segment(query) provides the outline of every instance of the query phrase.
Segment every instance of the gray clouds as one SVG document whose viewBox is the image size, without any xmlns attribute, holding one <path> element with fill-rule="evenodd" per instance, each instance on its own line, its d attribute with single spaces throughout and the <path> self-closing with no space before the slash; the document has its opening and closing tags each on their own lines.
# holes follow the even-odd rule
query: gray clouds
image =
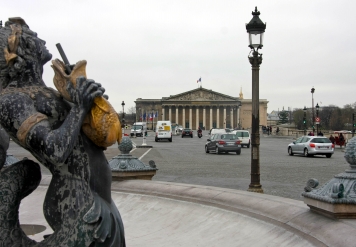
<svg viewBox="0 0 356 247">
<path fill-rule="evenodd" d="M 264 46 L 261 52 L 264 58 L 260 71 L 260 98 L 269 100 L 268 112 L 286 107 L 300 108 L 311 105 L 311 88 L 315 86 L 314 100 L 321 105 L 335 104 L 341 107 L 346 104 L 355 102 L 353 95 L 356 73 L 353 65 L 355 52 L 353 44 L 356 39 L 356 33 L 350 26 L 355 21 L 352 12 L 356 3 L 343 1 L 282 1 L 263 1 L 259 0 L 254 2 L 229 0 L 221 1 L 202 0 L 192 1 L 137 0 L 129 1 L 68 1 L 41 0 L 27 1 L 22 0 L 4 4 L 1 10 L 3 23 L 10 17 L 21 16 L 38 35 L 47 42 L 47 46 L 55 59 L 60 57 L 55 47 L 55 43 L 61 43 L 71 63 L 84 59 L 88 61 L 87 76 L 103 84 L 112 104 L 117 111 L 121 111 L 121 101 L 125 101 L 127 107 L 134 106 L 135 98 L 159 98 L 188 91 L 197 87 L 196 80 L 201 76 L 203 87 L 229 95 L 238 97 L 241 86 L 245 98 L 251 98 L 251 67 L 247 58 L 249 51 L 245 25 L 252 17 L 251 13 L 256 5 L 261 13 L 260 18 L 267 23 Z M 45 67 L 44 78 L 47 85 L 53 87 L 53 71 L 48 63 Z"/>
</svg>

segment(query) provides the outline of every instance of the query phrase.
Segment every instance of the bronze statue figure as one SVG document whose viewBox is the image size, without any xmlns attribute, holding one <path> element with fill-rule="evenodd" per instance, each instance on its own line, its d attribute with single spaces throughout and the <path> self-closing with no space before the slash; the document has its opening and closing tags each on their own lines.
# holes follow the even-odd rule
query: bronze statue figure
<svg viewBox="0 0 356 247">
<path fill-rule="evenodd" d="M 125 246 L 124 228 L 121 217 L 111 197 L 111 171 L 103 152 L 107 139 L 120 141 L 121 133 L 115 133 L 109 137 L 98 129 L 98 133 L 104 135 L 104 145 L 99 145 L 86 135 L 84 128 L 89 114 L 95 117 L 96 113 L 90 112 L 97 98 L 103 98 L 104 88 L 93 80 L 87 79 L 84 74 L 74 77 L 75 84 L 64 75 L 61 79 L 65 81 L 66 98 L 59 92 L 46 86 L 42 79 L 43 68 L 44 64 L 51 60 L 52 56 L 46 48 L 45 41 L 39 39 L 22 18 L 9 18 L 4 27 L 0 27 L 0 123 L 9 135 L 12 140 L 30 152 L 42 164 L 49 169 L 52 174 L 52 179 L 46 194 L 43 207 L 44 216 L 54 232 L 44 240 L 38 243 L 30 240 L 16 228 L 16 232 L 9 226 L 5 229 L 3 224 L 5 219 L 0 218 L 0 241 L 5 241 L 10 246 L 17 243 L 22 243 L 15 246 Z M 37 167 L 34 162 L 26 162 L 26 170 L 18 165 L 18 176 L 22 178 L 24 186 L 17 188 L 20 192 L 13 195 L 16 199 L 14 203 L 18 207 L 22 198 L 33 191 L 38 185 L 40 178 L 36 172 Z M 111 134 L 120 128 L 117 116 L 110 107 L 104 108 L 98 103 L 104 111 Z M 5 213 L 19 213 L 17 212 L 5 212 L 12 209 L 0 207 L 0 216 Z M 6 175 L 7 180 L 1 185 L 15 183 Z M 0 179 L 2 182 L 5 172 L 0 170 Z M 18 240 L 10 240 L 15 233 Z M 4 194 L 0 194 L 0 199 Z"/>
</svg>

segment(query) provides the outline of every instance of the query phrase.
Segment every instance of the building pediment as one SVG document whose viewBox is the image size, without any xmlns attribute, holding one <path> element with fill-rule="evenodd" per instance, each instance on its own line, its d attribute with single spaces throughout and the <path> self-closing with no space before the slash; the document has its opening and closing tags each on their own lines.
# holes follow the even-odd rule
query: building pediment
<svg viewBox="0 0 356 247">
<path fill-rule="evenodd" d="M 164 98 L 164 101 L 216 101 L 214 100 L 221 101 L 235 101 L 238 99 L 237 98 L 226 95 L 210 90 L 209 90 L 202 88 L 201 88 L 189 91 L 180 94 L 174 95 L 169 96 L 171 97 Z"/>
</svg>

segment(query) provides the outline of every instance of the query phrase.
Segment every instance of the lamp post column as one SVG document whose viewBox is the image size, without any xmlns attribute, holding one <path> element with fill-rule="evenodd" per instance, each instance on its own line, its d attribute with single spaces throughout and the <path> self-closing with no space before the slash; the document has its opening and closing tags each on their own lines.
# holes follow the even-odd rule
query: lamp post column
<svg viewBox="0 0 356 247">
<path fill-rule="evenodd" d="M 262 54 L 260 54 L 254 50 L 253 52 L 253 56 L 249 57 L 249 60 L 252 67 L 252 121 L 251 142 L 252 147 L 251 152 L 251 182 L 248 191 L 263 193 L 262 185 L 260 183 L 260 153 L 259 149 L 260 145 L 259 122 L 259 69 L 262 62 Z"/>
<path fill-rule="evenodd" d="M 306 112 L 307 110 L 305 106 L 304 107 L 303 111 L 304 113 L 303 121 L 304 131 L 304 135 L 306 135 Z"/>
<path fill-rule="evenodd" d="M 125 104 L 123 100 L 121 106 L 122 104 L 122 130 L 123 136 L 125 136 L 125 132 L 124 134 L 125 130 L 125 117 L 124 108 Z"/>
<path fill-rule="evenodd" d="M 319 115 L 318 117 L 319 111 L 319 106 L 317 102 L 316 109 L 316 117 L 315 122 L 317 130 L 317 136 L 319 133 L 319 123 L 320 125 L 319 119 Z"/>
<path fill-rule="evenodd" d="M 312 96 L 312 125 L 313 135 L 315 131 L 314 124 L 315 120 L 314 109 L 314 100 L 313 95 L 315 91 L 315 90 L 314 86 L 311 90 Z"/>
</svg>

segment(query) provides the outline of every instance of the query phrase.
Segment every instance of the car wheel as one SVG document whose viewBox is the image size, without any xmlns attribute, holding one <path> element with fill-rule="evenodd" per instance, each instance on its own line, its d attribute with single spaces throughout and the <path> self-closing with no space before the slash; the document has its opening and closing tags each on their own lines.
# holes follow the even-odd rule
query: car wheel
<svg viewBox="0 0 356 247">
<path fill-rule="evenodd" d="M 216 154 L 220 154 L 219 149 L 220 148 L 216 147 L 215 152 Z"/>
<path fill-rule="evenodd" d="M 241 149 L 235 152 L 237 153 L 235 154 L 240 155 L 241 153 Z"/>
<path fill-rule="evenodd" d="M 289 155 L 292 156 L 295 154 L 292 152 L 292 148 L 290 147 L 289 146 L 288 151 Z"/>
<path fill-rule="evenodd" d="M 205 152 L 208 153 L 209 153 L 208 147 L 206 145 L 205 147 Z"/>
<path fill-rule="evenodd" d="M 304 155 L 305 157 L 309 157 L 308 149 L 306 147 L 304 150 Z"/>
<path fill-rule="evenodd" d="M 332 154 L 326 154 L 327 159 L 328 158 L 331 158 Z"/>
</svg>

